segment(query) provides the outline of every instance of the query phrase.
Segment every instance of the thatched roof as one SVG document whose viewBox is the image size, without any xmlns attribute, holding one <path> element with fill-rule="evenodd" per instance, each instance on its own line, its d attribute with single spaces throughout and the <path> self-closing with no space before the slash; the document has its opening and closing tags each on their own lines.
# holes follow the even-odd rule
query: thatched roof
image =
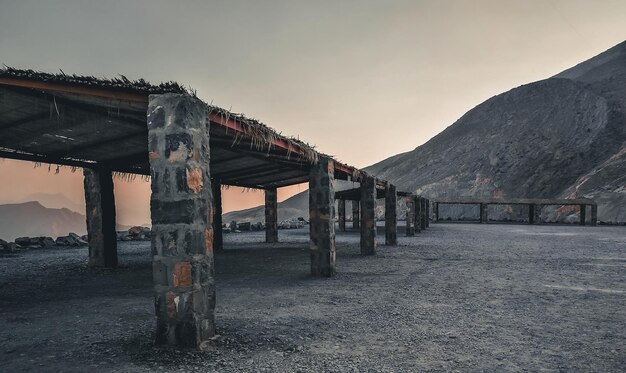
<svg viewBox="0 0 626 373">
<path fill-rule="evenodd" d="M 93 76 L 71 75 L 65 74 L 62 70 L 56 74 L 48 73 L 26 69 L 16 69 L 5 65 L 0 70 L 0 77 L 35 81 L 60 83 L 68 85 L 103 88 L 120 91 L 151 94 L 174 93 L 190 93 L 183 87 L 175 82 L 167 82 L 154 85 L 142 79 L 136 80 L 130 80 L 121 74 L 116 78 L 97 78 Z"/>
</svg>

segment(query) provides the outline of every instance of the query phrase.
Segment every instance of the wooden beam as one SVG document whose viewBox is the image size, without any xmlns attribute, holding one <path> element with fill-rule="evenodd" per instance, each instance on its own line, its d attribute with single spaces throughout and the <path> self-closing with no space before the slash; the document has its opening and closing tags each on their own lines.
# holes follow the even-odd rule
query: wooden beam
<svg viewBox="0 0 626 373">
<path fill-rule="evenodd" d="M 27 117 L 16 120 L 8 123 L 4 123 L 0 124 L 0 132 L 32 122 L 40 120 L 49 118 L 51 112 L 47 111 L 46 112 L 42 112 L 31 115 Z"/>
<path fill-rule="evenodd" d="M 76 85 L 70 85 L 63 83 L 49 82 L 45 82 L 33 80 L 27 80 L 14 78 L 0 77 L 0 85 L 19 87 L 52 92 L 59 92 L 71 94 L 91 96 L 123 101 L 142 103 L 148 103 L 148 93 L 143 93 L 114 90 L 100 87 L 91 87 Z"/>
</svg>

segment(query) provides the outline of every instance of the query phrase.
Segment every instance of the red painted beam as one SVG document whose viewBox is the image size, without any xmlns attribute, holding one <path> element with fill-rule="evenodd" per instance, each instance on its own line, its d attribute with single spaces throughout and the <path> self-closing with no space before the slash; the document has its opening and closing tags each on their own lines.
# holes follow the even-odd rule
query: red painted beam
<svg viewBox="0 0 626 373">
<path fill-rule="evenodd" d="M 92 87 L 73 85 L 51 82 L 44 82 L 32 80 L 24 80 L 12 78 L 0 78 L 0 85 L 5 85 L 10 86 L 27 88 L 39 90 L 91 96 L 105 98 L 141 103 L 148 103 L 148 94 L 142 93 L 120 91 L 96 87 Z"/>
</svg>

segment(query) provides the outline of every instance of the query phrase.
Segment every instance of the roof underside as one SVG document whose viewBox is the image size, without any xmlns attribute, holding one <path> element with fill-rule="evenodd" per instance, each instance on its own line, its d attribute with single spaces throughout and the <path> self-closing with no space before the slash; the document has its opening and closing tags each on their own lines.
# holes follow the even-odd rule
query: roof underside
<svg viewBox="0 0 626 373">
<path fill-rule="evenodd" d="M 69 77 L 9 69 L 0 70 L 0 157 L 80 167 L 94 167 L 105 166 L 117 172 L 150 175 L 148 158 L 146 114 L 149 94 L 168 93 L 188 93 L 174 83 L 151 86 L 143 81 L 131 82 L 126 79 L 103 80 L 87 77 Z M 278 134 L 265 125 L 209 105 L 210 160 L 211 176 L 223 184 L 256 188 L 272 188 L 307 182 L 311 165 L 318 161 L 320 154 L 304 143 Z M 362 171 L 336 162 L 335 175 L 337 179 L 358 181 Z"/>
</svg>

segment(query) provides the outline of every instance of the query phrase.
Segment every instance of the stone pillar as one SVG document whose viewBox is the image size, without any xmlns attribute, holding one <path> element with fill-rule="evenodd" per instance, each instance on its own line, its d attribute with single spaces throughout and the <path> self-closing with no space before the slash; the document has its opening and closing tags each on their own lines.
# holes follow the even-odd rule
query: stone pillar
<svg viewBox="0 0 626 373">
<path fill-rule="evenodd" d="M 429 228 L 430 218 L 431 218 L 430 211 L 430 200 L 428 199 L 425 200 L 426 205 L 425 220 L 426 224 L 426 228 Z"/>
<path fill-rule="evenodd" d="M 396 188 L 394 185 L 387 183 L 386 187 L 385 196 L 385 245 L 397 245 L 397 193 Z"/>
<path fill-rule="evenodd" d="M 95 170 L 83 168 L 86 209 L 86 221 L 89 245 L 89 266 L 94 267 L 102 267 L 113 268 L 118 266 L 117 248 L 116 215 L 114 193 L 114 187 L 111 170 L 101 168 Z"/>
<path fill-rule="evenodd" d="M 421 205 L 420 209 L 421 214 L 420 219 L 420 226 L 421 230 L 425 230 L 427 227 L 427 221 L 426 223 L 427 217 L 427 202 L 426 198 L 422 197 L 420 199 Z"/>
<path fill-rule="evenodd" d="M 414 236 L 415 232 L 414 228 L 415 212 L 415 205 L 416 198 L 413 196 L 406 196 L 406 204 L 407 208 L 406 213 L 406 237 Z"/>
<path fill-rule="evenodd" d="M 534 216 L 533 223 L 536 224 L 541 224 L 541 215 L 542 205 L 538 204 L 536 206 L 535 204 L 533 208 L 534 212 Z"/>
<path fill-rule="evenodd" d="M 580 211 L 580 225 L 584 226 L 586 223 L 586 206 L 585 204 L 581 204 L 579 207 Z"/>
<path fill-rule="evenodd" d="M 316 276 L 332 277 L 335 273 L 335 262 L 336 258 L 335 243 L 334 207 L 335 197 L 334 161 L 327 157 L 321 156 L 318 163 L 312 166 L 309 182 L 309 208 L 310 230 L 310 241 L 311 275 Z"/>
<path fill-rule="evenodd" d="M 531 225 L 535 224 L 535 205 L 533 204 L 529 204 L 528 207 L 528 216 L 529 224 Z"/>
<path fill-rule="evenodd" d="M 265 189 L 265 223 L 266 243 L 274 243 L 278 242 L 278 215 L 277 210 L 278 206 L 277 195 L 277 191 L 276 187 L 271 189 Z"/>
<path fill-rule="evenodd" d="M 151 173 L 151 197 L 153 278 L 155 285 L 155 308 L 157 316 L 156 342 L 184 346 L 199 346 L 201 342 L 214 336 L 215 328 L 214 317 L 215 295 L 213 251 L 213 220 L 214 208 L 209 166 L 209 136 L 207 118 L 207 106 L 199 100 L 184 94 L 150 95 L 148 106 L 148 144 Z"/>
<path fill-rule="evenodd" d="M 415 228 L 414 229 L 415 233 L 420 233 L 422 229 L 422 197 L 415 197 L 414 208 L 414 224 Z"/>
<path fill-rule="evenodd" d="M 480 206 L 480 223 L 487 223 L 488 219 L 488 215 L 487 204 L 481 203 Z"/>
<path fill-rule="evenodd" d="M 339 230 L 345 232 L 346 230 L 346 213 L 345 200 L 339 198 L 338 203 L 338 220 Z"/>
<path fill-rule="evenodd" d="M 212 188 L 213 196 L 215 207 L 213 229 L 214 227 L 214 251 L 223 251 L 223 231 L 222 208 L 221 183 L 215 180 L 212 180 Z"/>
<path fill-rule="evenodd" d="M 359 229 L 360 227 L 360 201 L 356 200 L 355 201 L 351 201 L 352 203 L 352 220 L 353 228 L 355 229 Z"/>
<path fill-rule="evenodd" d="M 435 220 L 433 221 L 438 222 L 439 220 L 439 202 L 435 202 L 434 204 Z"/>
<path fill-rule="evenodd" d="M 595 203 L 591 205 L 591 220 L 590 225 L 593 226 L 597 226 L 597 203 L 596 205 Z"/>
<path fill-rule="evenodd" d="M 360 249 L 362 255 L 374 255 L 376 250 L 376 218 L 375 214 L 376 202 L 376 182 L 375 178 L 368 176 L 364 176 L 360 186 L 361 196 L 361 206 Z"/>
</svg>

